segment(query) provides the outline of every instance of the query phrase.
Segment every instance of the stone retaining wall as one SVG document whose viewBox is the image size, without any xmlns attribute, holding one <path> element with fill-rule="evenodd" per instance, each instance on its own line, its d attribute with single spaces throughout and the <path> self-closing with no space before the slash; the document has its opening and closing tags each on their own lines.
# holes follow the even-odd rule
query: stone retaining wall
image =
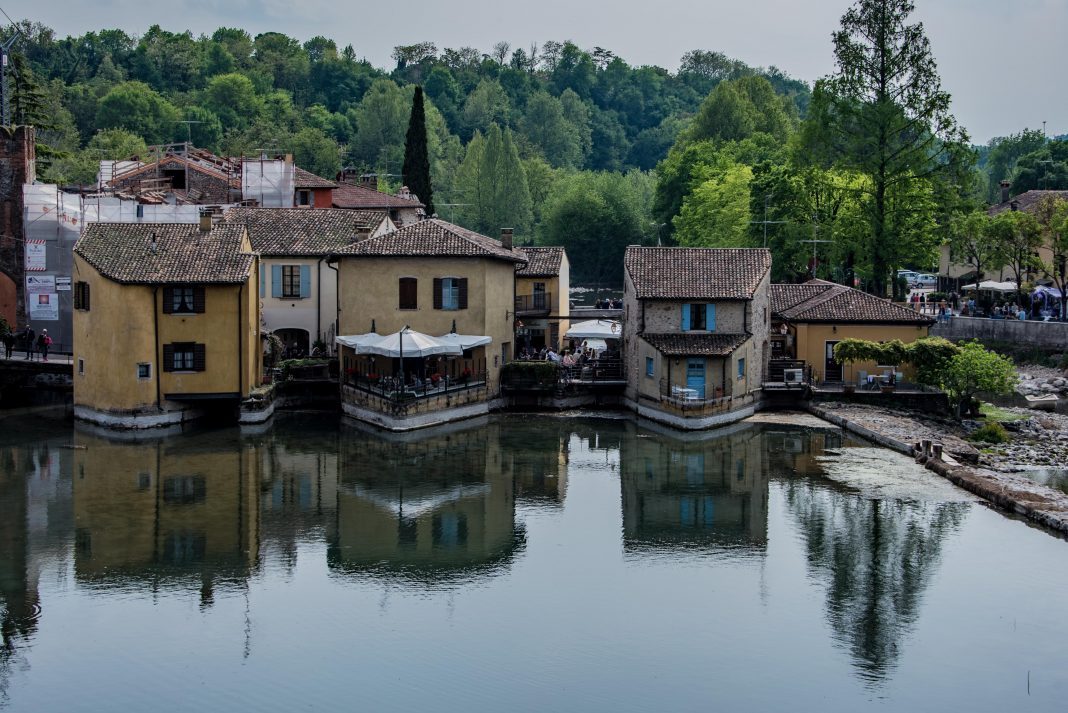
<svg viewBox="0 0 1068 713">
<path fill-rule="evenodd" d="M 936 324 L 930 330 L 930 335 L 944 337 L 952 341 L 975 339 L 985 342 L 1004 342 L 1017 343 L 1052 349 L 1065 349 L 1068 344 L 1068 323 L 1056 322 L 1022 321 L 1011 319 L 996 319 L 965 317 L 953 317 L 950 321 Z"/>
</svg>

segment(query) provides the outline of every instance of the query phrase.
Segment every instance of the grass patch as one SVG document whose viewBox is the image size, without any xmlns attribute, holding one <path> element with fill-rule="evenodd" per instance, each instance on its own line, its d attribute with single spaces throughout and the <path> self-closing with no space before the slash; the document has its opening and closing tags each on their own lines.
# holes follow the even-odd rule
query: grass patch
<svg viewBox="0 0 1068 713">
<path fill-rule="evenodd" d="M 980 403 L 980 414 L 988 420 L 1003 423 L 1022 421 L 1027 420 L 1028 416 L 1011 412 L 996 406 L 987 402 Z"/>
<path fill-rule="evenodd" d="M 996 444 L 1009 442 L 1010 438 L 1009 434 L 1001 423 L 994 421 L 986 423 L 968 436 L 969 440 L 979 442 Z"/>
</svg>

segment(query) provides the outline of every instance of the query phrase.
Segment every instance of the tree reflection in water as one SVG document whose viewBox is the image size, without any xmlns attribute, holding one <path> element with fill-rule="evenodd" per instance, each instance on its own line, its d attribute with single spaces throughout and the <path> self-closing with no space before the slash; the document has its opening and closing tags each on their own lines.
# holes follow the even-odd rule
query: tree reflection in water
<svg viewBox="0 0 1068 713">
<path fill-rule="evenodd" d="M 827 581 L 827 614 L 836 640 L 849 650 L 863 678 L 873 683 L 881 682 L 896 666 L 901 641 L 918 619 L 923 592 L 937 571 L 943 541 L 959 527 L 970 505 L 964 502 L 911 502 L 871 499 L 811 480 L 788 480 L 784 488 L 787 504 L 805 538 L 809 570 L 814 578 Z"/>
</svg>

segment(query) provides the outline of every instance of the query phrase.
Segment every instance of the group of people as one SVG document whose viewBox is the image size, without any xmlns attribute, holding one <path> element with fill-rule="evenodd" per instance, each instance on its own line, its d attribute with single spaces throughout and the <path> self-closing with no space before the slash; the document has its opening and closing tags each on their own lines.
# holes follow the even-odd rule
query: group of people
<svg viewBox="0 0 1068 713">
<path fill-rule="evenodd" d="M 40 355 L 43 361 L 48 361 L 48 353 L 53 342 L 46 329 L 42 329 L 38 335 L 29 324 L 20 332 L 6 331 L 2 338 L 5 351 L 5 359 L 11 359 L 17 342 L 21 342 L 26 353 L 25 360 L 33 360 L 36 355 Z"/>
<path fill-rule="evenodd" d="M 605 299 L 599 300 L 595 302 L 595 309 L 623 309 L 623 302 L 621 298 L 612 299 L 606 298 Z"/>
<path fill-rule="evenodd" d="M 592 348 L 577 349 L 574 353 L 569 349 L 565 349 L 558 353 L 553 347 L 543 347 L 539 350 L 535 350 L 528 347 L 521 351 L 519 358 L 526 361 L 549 361 L 557 363 L 565 367 L 580 366 L 596 359 L 596 354 Z"/>
</svg>

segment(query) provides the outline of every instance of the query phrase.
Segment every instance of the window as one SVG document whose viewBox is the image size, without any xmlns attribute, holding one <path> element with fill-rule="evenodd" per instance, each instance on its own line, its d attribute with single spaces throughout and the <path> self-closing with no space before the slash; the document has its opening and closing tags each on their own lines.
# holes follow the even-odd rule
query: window
<svg viewBox="0 0 1068 713">
<path fill-rule="evenodd" d="M 85 371 L 85 364 L 83 358 L 78 358 L 78 375 L 84 375 Z"/>
<path fill-rule="evenodd" d="M 90 287 L 88 283 L 81 281 L 77 281 L 74 286 L 74 293 L 73 297 L 74 303 L 74 308 L 88 311 L 90 308 Z"/>
<path fill-rule="evenodd" d="M 399 281 L 399 309 L 406 310 L 413 310 L 418 309 L 417 302 L 417 286 L 418 282 L 416 278 L 408 277 L 402 277 Z"/>
<path fill-rule="evenodd" d="M 205 345 L 193 343 L 175 343 L 164 345 L 164 372 L 173 372 L 204 371 L 206 367 L 206 355 Z"/>
<path fill-rule="evenodd" d="M 653 378 L 655 374 L 655 362 L 653 357 L 646 357 L 646 377 Z"/>
<path fill-rule="evenodd" d="M 151 378 L 151 363 L 137 363 L 137 376 L 139 380 L 146 380 Z"/>
<path fill-rule="evenodd" d="M 282 268 L 282 297 L 288 299 L 299 299 L 301 296 L 301 270 L 299 265 L 284 265 Z"/>
<path fill-rule="evenodd" d="M 168 314 L 184 314 L 203 313 L 205 309 L 205 288 L 201 286 L 175 286 L 164 288 L 163 311 Z"/>
<path fill-rule="evenodd" d="M 308 190 L 298 190 L 296 193 L 296 204 L 299 206 L 308 206 L 312 205 L 312 193 Z"/>
<path fill-rule="evenodd" d="M 702 303 L 682 304 L 682 310 L 681 327 L 682 331 L 699 330 L 713 332 L 715 331 L 715 305 Z"/>
<path fill-rule="evenodd" d="M 737 376 L 738 380 L 744 380 L 746 373 L 746 358 L 739 358 L 737 362 Z"/>
<path fill-rule="evenodd" d="M 460 278 L 451 277 L 447 278 L 434 278 L 434 309 L 449 310 L 460 310 L 467 309 L 467 278 Z"/>
</svg>

